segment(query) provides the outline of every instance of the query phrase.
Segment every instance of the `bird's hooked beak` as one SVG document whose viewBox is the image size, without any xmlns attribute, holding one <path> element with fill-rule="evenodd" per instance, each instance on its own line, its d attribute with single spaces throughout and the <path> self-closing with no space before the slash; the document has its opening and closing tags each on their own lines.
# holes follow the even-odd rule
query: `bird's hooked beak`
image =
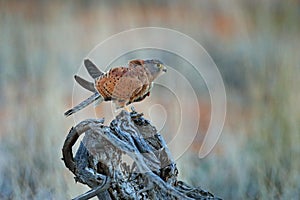
<svg viewBox="0 0 300 200">
<path fill-rule="evenodd" d="M 167 72 L 167 69 L 164 65 L 162 71 L 165 72 Z"/>
</svg>

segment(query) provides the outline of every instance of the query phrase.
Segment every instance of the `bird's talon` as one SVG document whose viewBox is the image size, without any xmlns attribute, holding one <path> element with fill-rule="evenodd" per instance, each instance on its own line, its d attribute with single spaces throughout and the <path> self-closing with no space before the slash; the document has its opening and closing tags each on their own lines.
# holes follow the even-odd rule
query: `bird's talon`
<svg viewBox="0 0 300 200">
<path fill-rule="evenodd" d="M 136 111 L 134 107 L 135 106 L 131 106 L 131 112 L 136 113 Z"/>
</svg>

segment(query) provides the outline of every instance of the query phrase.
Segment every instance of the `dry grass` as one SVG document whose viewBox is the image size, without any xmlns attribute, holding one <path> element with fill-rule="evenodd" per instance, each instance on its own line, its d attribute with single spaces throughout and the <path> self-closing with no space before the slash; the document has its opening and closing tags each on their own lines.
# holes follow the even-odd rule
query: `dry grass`
<svg viewBox="0 0 300 200">
<path fill-rule="evenodd" d="M 300 27 L 296 25 L 294 15 L 300 16 L 293 6 L 299 7 L 299 5 L 283 4 L 278 8 L 271 3 L 261 6 L 265 8 L 255 8 L 251 13 L 251 31 L 249 35 L 249 42 L 245 52 L 244 66 L 238 67 L 247 67 L 247 86 L 246 95 L 247 99 L 242 101 L 242 110 L 249 113 L 246 116 L 235 112 L 233 106 L 229 103 L 227 122 L 222 135 L 214 152 L 204 160 L 198 160 L 193 154 L 183 160 L 194 160 L 187 170 L 183 167 L 184 177 L 188 177 L 192 184 L 201 185 L 213 191 L 226 199 L 299 199 L 300 183 L 299 179 L 300 161 L 299 155 L 300 149 L 299 144 L 300 140 L 299 129 L 300 115 L 298 102 L 299 98 L 299 66 L 299 59 L 297 55 L 300 45 L 297 36 Z M 276 8 L 278 13 L 269 11 Z"/>
<path fill-rule="evenodd" d="M 206 48 L 217 64 L 224 78 L 228 97 L 228 116 L 222 135 L 214 151 L 207 158 L 200 160 L 194 155 L 197 143 L 178 161 L 182 178 L 196 185 L 200 185 L 226 199 L 300 199 L 300 157 L 300 144 L 299 125 L 300 121 L 299 96 L 299 39 L 300 27 L 298 23 L 300 4 L 296 1 L 268 1 L 252 3 L 248 1 L 231 1 L 223 2 L 217 1 L 187 1 L 175 4 L 170 1 L 151 5 L 145 1 L 141 3 L 131 1 L 101 4 L 91 1 L 89 5 L 80 1 L 55 2 L 51 3 L 31 1 L 26 2 L 14 1 L 0 3 L 0 93 L 0 199 L 68 199 L 86 189 L 73 183 L 71 174 L 65 169 L 60 159 L 63 140 L 73 121 L 65 119 L 62 114 L 71 105 L 72 83 L 71 78 L 90 49 L 110 35 L 129 28 L 143 26 L 161 26 L 176 29 L 192 36 Z"/>
</svg>

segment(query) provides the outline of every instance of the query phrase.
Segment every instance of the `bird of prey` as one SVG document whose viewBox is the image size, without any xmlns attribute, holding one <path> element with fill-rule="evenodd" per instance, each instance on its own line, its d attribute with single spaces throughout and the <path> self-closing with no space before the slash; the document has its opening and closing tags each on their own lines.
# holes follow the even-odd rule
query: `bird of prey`
<svg viewBox="0 0 300 200">
<path fill-rule="evenodd" d="M 150 95 L 150 91 L 152 87 L 153 82 L 156 78 L 168 70 L 161 61 L 153 59 L 151 60 L 142 60 L 138 59 L 129 61 L 128 66 L 126 67 L 118 67 L 110 69 L 109 71 L 105 73 L 99 70 L 95 64 L 88 59 L 84 59 L 84 64 L 90 76 L 94 79 L 94 83 L 88 81 L 76 75 L 74 77 L 77 82 L 83 87 L 88 90 L 94 93 L 94 94 L 76 106 L 69 110 L 64 113 L 66 117 L 71 115 L 84 108 L 95 101 L 103 102 L 101 101 L 113 101 L 115 104 L 117 109 L 125 107 L 133 102 L 137 102 L 141 101 Z"/>
</svg>

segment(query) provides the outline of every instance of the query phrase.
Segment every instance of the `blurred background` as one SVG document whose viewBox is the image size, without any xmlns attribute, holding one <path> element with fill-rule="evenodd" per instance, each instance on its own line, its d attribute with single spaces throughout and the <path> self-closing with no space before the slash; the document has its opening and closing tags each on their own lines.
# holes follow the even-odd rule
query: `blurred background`
<svg viewBox="0 0 300 200">
<path fill-rule="evenodd" d="M 63 116 L 63 112 L 72 106 L 73 78 L 85 57 L 97 44 L 114 34 L 131 28 L 153 26 L 175 29 L 188 35 L 196 40 L 205 48 L 217 65 L 223 78 L 227 95 L 227 116 L 222 134 L 213 151 L 204 159 L 198 159 L 198 152 L 203 138 L 202 134 L 208 127 L 210 116 L 210 105 L 209 98 L 198 95 L 201 116 L 198 134 L 193 143 L 177 162 L 181 179 L 195 186 L 199 186 L 225 199 L 300 199 L 300 108 L 299 104 L 300 66 L 300 1 L 296 0 L 283 1 L 279 0 L 234 0 L 174 1 L 118 0 L 105 1 L 87 0 L 47 1 L 27 0 L 23 1 L 15 0 L 8 1 L 2 0 L 0 4 L 0 174 L 0 199 L 69 199 L 88 190 L 88 188 L 75 183 L 71 174 L 60 159 L 63 141 L 74 121 Z M 157 99 L 163 97 L 154 94 L 148 98 Z"/>
</svg>

